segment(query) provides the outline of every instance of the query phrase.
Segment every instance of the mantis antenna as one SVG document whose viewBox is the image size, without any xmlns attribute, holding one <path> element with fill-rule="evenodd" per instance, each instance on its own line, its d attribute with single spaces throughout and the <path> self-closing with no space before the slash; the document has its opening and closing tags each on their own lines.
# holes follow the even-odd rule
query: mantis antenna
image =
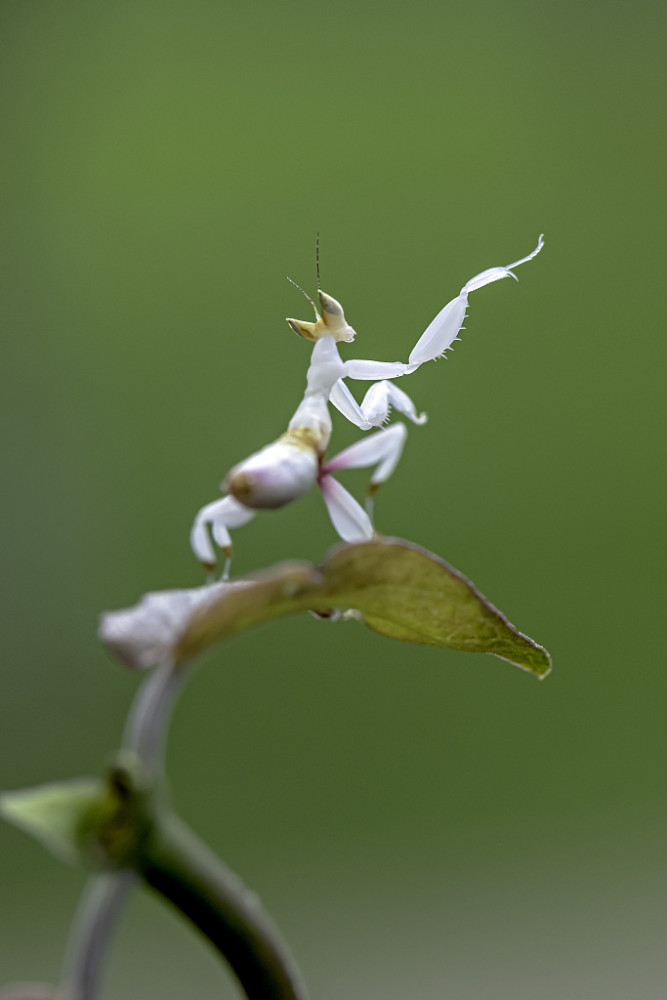
<svg viewBox="0 0 667 1000">
<path fill-rule="evenodd" d="M 314 301 L 302 287 L 287 275 L 287 280 L 302 293 L 302 294 L 310 303 L 314 310 L 316 316 L 319 316 L 317 307 Z M 319 232 L 316 233 L 316 271 L 318 294 L 321 290 L 320 279 L 319 241 Z"/>
<path fill-rule="evenodd" d="M 319 316 L 318 310 L 313 300 L 303 288 L 291 278 L 287 275 L 287 280 L 302 293 L 302 294 L 310 303 L 314 310 L 316 316 Z"/>
</svg>

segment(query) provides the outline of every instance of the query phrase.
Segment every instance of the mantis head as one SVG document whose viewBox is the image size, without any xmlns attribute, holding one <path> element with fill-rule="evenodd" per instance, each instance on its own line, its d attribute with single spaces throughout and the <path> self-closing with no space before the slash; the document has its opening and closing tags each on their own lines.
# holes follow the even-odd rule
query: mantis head
<svg viewBox="0 0 667 1000">
<path fill-rule="evenodd" d="M 332 336 L 336 342 L 352 342 L 356 335 L 354 330 L 346 321 L 343 309 L 340 303 L 332 297 L 318 289 L 318 295 L 321 313 L 313 301 L 298 285 L 296 287 L 309 299 L 314 310 L 316 318 L 316 322 L 309 322 L 288 318 L 287 322 L 298 335 L 310 341 L 316 341 L 323 336 L 328 335 Z"/>
</svg>

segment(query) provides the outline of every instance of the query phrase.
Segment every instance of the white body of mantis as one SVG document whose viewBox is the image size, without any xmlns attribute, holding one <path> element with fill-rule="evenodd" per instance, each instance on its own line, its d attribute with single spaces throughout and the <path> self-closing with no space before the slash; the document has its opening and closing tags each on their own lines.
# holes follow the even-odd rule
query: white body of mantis
<svg viewBox="0 0 667 1000">
<path fill-rule="evenodd" d="M 207 569 L 214 570 L 218 560 L 210 536 L 226 557 L 225 577 L 228 573 L 233 550 L 229 531 L 248 523 L 259 510 L 276 510 L 297 499 L 317 482 L 335 529 L 343 541 L 354 542 L 373 537 L 370 507 L 375 491 L 392 474 L 400 458 L 407 432 L 406 424 L 396 423 L 357 442 L 329 460 L 324 459 L 332 431 L 329 402 L 362 431 L 383 427 L 392 407 L 417 425 L 426 422 L 426 414 L 418 415 L 411 399 L 390 380 L 414 372 L 422 363 L 441 357 L 457 338 L 465 319 L 469 293 L 504 277 L 515 277 L 511 269 L 533 258 L 544 246 L 541 235 L 536 249 L 513 264 L 488 269 L 468 280 L 458 295 L 439 312 L 416 343 L 406 363 L 340 359 L 337 343 L 354 341 L 355 332 L 347 322 L 341 304 L 325 293 L 318 290 L 320 313 L 314 303 L 316 322 L 287 321 L 296 333 L 314 343 L 304 396 L 282 436 L 232 468 L 221 485 L 227 495 L 203 507 L 196 515 L 190 536 L 194 553 Z M 374 466 L 368 489 L 366 511 L 331 474 L 337 470 Z M 344 379 L 373 381 L 361 404 L 357 404 Z"/>
</svg>

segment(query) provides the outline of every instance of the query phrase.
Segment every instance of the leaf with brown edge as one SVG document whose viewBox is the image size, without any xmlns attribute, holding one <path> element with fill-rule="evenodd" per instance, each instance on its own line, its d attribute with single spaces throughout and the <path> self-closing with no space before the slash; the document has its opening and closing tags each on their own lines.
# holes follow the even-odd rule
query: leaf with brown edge
<svg viewBox="0 0 667 1000">
<path fill-rule="evenodd" d="M 113 653 L 131 666 L 143 667 L 167 660 L 177 663 L 187 661 L 216 642 L 277 617 L 308 610 L 327 615 L 332 609 L 351 610 L 373 631 L 402 641 L 497 655 L 543 678 L 550 671 L 551 663 L 548 652 L 515 628 L 457 571 L 436 556 L 408 541 L 378 537 L 372 541 L 336 546 L 318 569 L 306 563 L 285 563 L 232 583 L 222 583 L 187 591 L 169 591 L 147 595 L 135 608 L 103 615 L 100 634 Z"/>
<path fill-rule="evenodd" d="M 409 642 L 444 647 L 471 652 L 492 653 L 544 678 L 551 669 L 551 658 L 544 648 L 520 632 L 460 573 L 439 557 L 412 543 L 397 539 L 379 538 L 371 542 L 338 547 L 330 554 L 321 567 L 327 589 L 337 606 L 346 605 L 357 609 L 367 627 L 387 637 Z"/>
</svg>

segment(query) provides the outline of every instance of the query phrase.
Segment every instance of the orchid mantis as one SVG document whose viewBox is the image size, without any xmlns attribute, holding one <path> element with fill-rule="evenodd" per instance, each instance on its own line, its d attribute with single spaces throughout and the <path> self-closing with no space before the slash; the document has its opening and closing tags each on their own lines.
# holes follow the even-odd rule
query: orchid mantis
<svg viewBox="0 0 667 1000">
<path fill-rule="evenodd" d="M 228 578 L 232 554 L 230 531 L 246 524 L 261 510 L 276 510 L 299 498 L 317 482 L 336 532 L 344 541 L 352 542 L 373 538 L 372 504 L 375 493 L 394 471 L 403 450 L 408 427 L 402 422 L 380 429 L 326 461 L 325 456 L 332 430 L 329 402 L 362 431 L 381 427 L 389 418 L 392 407 L 418 426 L 426 421 L 426 414 L 418 414 L 410 397 L 390 380 L 413 373 L 421 364 L 441 357 L 452 346 L 463 326 L 470 293 L 507 276 L 518 280 L 512 269 L 534 258 L 543 247 L 543 236 L 530 254 L 508 265 L 490 268 L 474 276 L 462 288 L 459 294 L 439 312 L 416 343 L 406 363 L 340 359 L 337 343 L 353 343 L 356 333 L 347 322 L 341 304 L 318 288 L 319 309 L 304 291 L 315 311 L 315 322 L 286 320 L 295 332 L 314 344 L 306 379 L 306 392 L 282 436 L 232 468 L 220 486 L 227 495 L 199 509 L 191 531 L 191 547 L 206 569 L 214 572 L 217 562 L 214 541 L 226 558 L 222 579 Z M 368 486 L 366 511 L 331 474 L 339 470 L 363 467 L 373 469 Z M 359 405 L 344 379 L 373 382 Z"/>
</svg>

